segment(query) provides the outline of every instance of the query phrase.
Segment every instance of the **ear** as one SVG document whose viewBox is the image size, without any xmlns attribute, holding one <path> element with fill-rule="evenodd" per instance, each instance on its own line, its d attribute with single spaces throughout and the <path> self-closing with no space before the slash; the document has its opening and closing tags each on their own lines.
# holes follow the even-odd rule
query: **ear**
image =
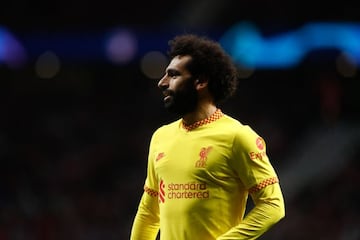
<svg viewBox="0 0 360 240">
<path fill-rule="evenodd" d="M 200 76 L 199 78 L 195 80 L 195 86 L 196 90 L 200 90 L 206 88 L 208 85 L 208 81 L 207 79 Z"/>
</svg>

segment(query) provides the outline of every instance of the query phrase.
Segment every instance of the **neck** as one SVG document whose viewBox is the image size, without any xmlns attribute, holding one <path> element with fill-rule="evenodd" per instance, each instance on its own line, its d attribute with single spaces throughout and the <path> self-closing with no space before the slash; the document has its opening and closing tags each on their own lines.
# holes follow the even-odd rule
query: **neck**
<svg viewBox="0 0 360 240">
<path fill-rule="evenodd" d="M 185 114 L 182 119 L 184 125 L 190 125 L 207 118 L 211 116 L 217 109 L 217 107 L 213 104 L 206 104 L 208 105 L 203 105 L 198 107 L 192 112 Z"/>
</svg>

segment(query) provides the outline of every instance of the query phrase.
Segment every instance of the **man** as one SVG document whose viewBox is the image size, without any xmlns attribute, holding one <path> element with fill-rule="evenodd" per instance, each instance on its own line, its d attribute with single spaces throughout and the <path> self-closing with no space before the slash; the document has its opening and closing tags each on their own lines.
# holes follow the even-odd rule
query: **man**
<svg viewBox="0 0 360 240">
<path fill-rule="evenodd" d="M 213 240 L 256 239 L 286 215 L 283 198 L 277 175 L 268 158 L 264 140 L 248 126 L 223 113 L 217 106 L 222 101 L 233 95 L 237 86 L 237 68 L 218 43 L 207 38 L 189 34 L 174 37 L 169 43 L 170 47 L 169 54 L 171 61 L 158 85 L 164 96 L 164 106 L 170 111 L 178 114 L 181 118 L 156 130 L 151 139 L 149 151 L 147 177 L 145 181 L 144 190 L 132 228 L 131 240 L 155 240 L 160 231 L 160 240 Z M 245 217 L 245 210 L 248 194 L 254 202 L 254 207 Z"/>
</svg>

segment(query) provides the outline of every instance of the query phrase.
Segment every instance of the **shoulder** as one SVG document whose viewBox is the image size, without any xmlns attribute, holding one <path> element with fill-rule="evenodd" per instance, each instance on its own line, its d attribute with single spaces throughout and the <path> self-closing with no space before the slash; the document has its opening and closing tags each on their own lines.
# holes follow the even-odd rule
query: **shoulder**
<svg viewBox="0 0 360 240">
<path fill-rule="evenodd" d="M 235 154 L 239 154 L 242 156 L 252 156 L 255 154 L 263 156 L 266 155 L 266 143 L 264 140 L 251 126 L 243 124 L 237 120 L 229 116 L 225 115 L 223 120 L 224 124 L 228 130 L 226 130 L 228 139 L 231 139 L 232 143 L 232 150 Z"/>
<path fill-rule="evenodd" d="M 244 124 L 242 123 L 238 120 L 228 115 L 224 115 L 222 123 L 224 128 L 229 130 L 227 131 L 232 134 L 234 138 L 235 141 L 242 142 L 256 141 L 256 139 L 260 137 L 256 131 L 249 125 Z"/>
<path fill-rule="evenodd" d="M 179 128 L 181 121 L 181 119 L 179 119 L 167 124 L 162 125 L 154 131 L 153 136 L 154 137 L 161 135 L 165 135 L 172 134 Z"/>
<path fill-rule="evenodd" d="M 238 120 L 228 115 L 224 114 L 221 123 L 222 124 L 224 128 L 228 128 L 229 130 L 233 130 L 230 132 L 233 132 L 237 134 L 241 133 L 245 134 L 248 132 L 253 132 L 252 128 L 248 125 L 244 124 Z"/>
</svg>

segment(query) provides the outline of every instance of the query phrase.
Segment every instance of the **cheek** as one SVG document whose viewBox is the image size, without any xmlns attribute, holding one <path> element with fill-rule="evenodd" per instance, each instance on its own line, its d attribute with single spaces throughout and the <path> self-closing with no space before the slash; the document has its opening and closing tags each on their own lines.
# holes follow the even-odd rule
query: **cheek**
<svg viewBox="0 0 360 240">
<path fill-rule="evenodd" d="M 174 92 L 182 91 L 182 90 L 184 87 L 182 83 L 176 80 L 172 80 L 174 81 L 170 81 L 169 84 L 169 89 Z"/>
<path fill-rule="evenodd" d="M 190 91 L 195 89 L 194 81 L 190 78 L 188 79 L 176 79 L 173 83 L 172 87 L 174 90 L 181 91 Z"/>
</svg>

